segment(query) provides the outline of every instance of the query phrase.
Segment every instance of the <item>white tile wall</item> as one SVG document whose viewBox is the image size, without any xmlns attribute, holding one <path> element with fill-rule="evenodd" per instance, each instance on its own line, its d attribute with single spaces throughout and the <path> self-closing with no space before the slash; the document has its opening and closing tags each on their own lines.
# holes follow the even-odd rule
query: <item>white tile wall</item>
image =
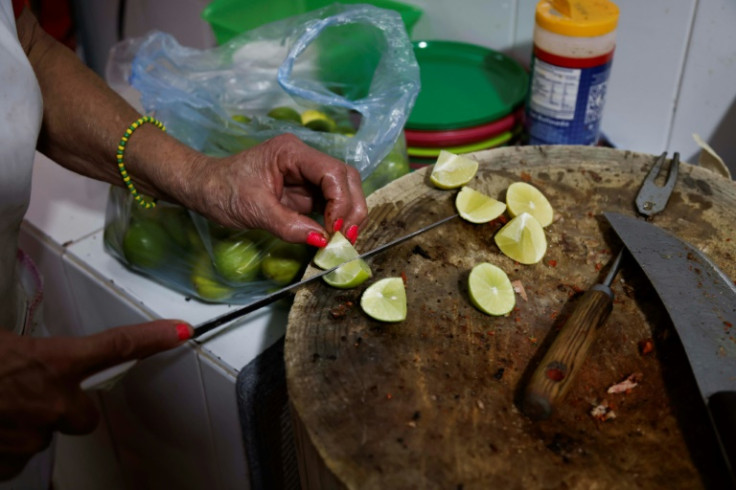
<svg viewBox="0 0 736 490">
<path fill-rule="evenodd" d="M 720 0 L 699 0 L 692 22 L 692 30 L 673 122 L 670 132 L 670 148 L 686 148 L 685 156 L 691 155 L 693 148 L 691 133 L 699 133 L 724 159 L 729 166 L 732 174 L 736 176 L 736 75 L 736 2 Z"/>
<path fill-rule="evenodd" d="M 210 416 L 211 432 L 218 435 L 214 440 L 214 455 L 217 462 L 217 475 L 221 490 L 246 490 L 250 489 L 248 469 L 245 450 L 242 437 L 235 386 L 236 381 L 235 374 L 231 369 L 216 362 L 204 355 L 200 359 L 200 366 L 205 392 L 206 403 Z"/>
<path fill-rule="evenodd" d="M 42 154 L 37 153 L 34 162 L 32 188 L 32 198 L 25 219 L 37 229 L 42 231 L 53 242 L 64 245 L 102 229 L 104 225 L 104 212 L 107 200 L 109 185 L 98 181 L 82 177 L 53 162 Z"/>
</svg>

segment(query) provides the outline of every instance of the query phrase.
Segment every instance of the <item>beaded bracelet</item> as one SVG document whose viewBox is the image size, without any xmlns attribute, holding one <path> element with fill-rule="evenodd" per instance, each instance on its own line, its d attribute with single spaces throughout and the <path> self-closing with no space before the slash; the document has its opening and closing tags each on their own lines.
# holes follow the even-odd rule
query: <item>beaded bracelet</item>
<svg viewBox="0 0 736 490">
<path fill-rule="evenodd" d="M 146 201 L 141 194 L 139 194 L 132 181 L 132 180 L 125 167 L 124 160 L 125 147 L 133 132 L 145 123 L 151 123 L 163 131 L 167 131 L 165 127 L 159 120 L 149 116 L 143 116 L 137 120 L 127 128 L 124 135 L 118 144 L 117 152 L 116 156 L 119 170 L 125 184 L 137 203 L 145 208 L 151 208 L 156 206 L 155 201 Z"/>
</svg>

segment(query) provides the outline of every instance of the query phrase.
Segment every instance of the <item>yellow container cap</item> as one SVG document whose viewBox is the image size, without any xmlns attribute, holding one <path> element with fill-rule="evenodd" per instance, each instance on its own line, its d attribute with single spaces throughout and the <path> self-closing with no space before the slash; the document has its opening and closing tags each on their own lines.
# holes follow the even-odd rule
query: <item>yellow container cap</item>
<svg viewBox="0 0 736 490">
<path fill-rule="evenodd" d="M 609 0 L 540 0 L 537 5 L 535 18 L 537 25 L 551 32 L 563 35 L 577 37 L 593 37 L 606 34 L 616 29 L 619 13 L 618 7 Z"/>
</svg>

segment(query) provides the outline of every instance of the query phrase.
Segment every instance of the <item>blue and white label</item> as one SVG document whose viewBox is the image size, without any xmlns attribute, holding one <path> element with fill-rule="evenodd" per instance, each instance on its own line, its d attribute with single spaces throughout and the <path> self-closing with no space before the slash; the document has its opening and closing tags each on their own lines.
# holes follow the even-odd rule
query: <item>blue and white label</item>
<svg viewBox="0 0 736 490">
<path fill-rule="evenodd" d="M 594 145 L 598 141 L 601 117 L 605 99 L 607 81 L 610 72 L 611 62 L 589 68 L 570 68 L 553 65 L 535 57 L 533 61 L 531 86 L 527 111 L 527 122 L 529 133 L 529 144 L 559 144 Z"/>
</svg>

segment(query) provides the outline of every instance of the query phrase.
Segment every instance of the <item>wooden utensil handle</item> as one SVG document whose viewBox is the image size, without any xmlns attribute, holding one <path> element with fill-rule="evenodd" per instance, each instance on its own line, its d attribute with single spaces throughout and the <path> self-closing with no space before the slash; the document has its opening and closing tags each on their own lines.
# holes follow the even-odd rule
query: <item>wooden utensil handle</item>
<svg viewBox="0 0 736 490">
<path fill-rule="evenodd" d="M 613 294 L 609 286 L 598 284 L 589 289 L 580 299 L 573 312 L 562 328 L 532 375 L 529 382 L 525 388 L 522 409 L 526 415 L 533 419 L 543 419 L 549 417 L 556 402 L 563 398 L 573 379 L 582 365 L 597 330 L 605 321 L 612 309 Z"/>
</svg>

